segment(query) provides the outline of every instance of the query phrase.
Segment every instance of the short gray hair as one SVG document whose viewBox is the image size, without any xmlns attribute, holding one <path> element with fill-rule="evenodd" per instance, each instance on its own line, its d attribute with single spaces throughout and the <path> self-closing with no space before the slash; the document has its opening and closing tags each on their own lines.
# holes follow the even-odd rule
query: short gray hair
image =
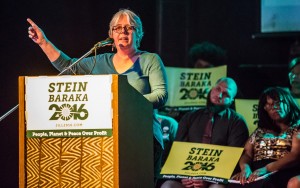
<svg viewBox="0 0 300 188">
<path fill-rule="evenodd" d="M 112 37 L 113 28 L 119 20 L 121 18 L 124 16 L 127 16 L 129 19 L 130 24 L 135 27 L 137 39 L 137 47 L 140 47 L 140 45 L 142 38 L 144 34 L 141 20 L 134 12 L 128 9 L 121 9 L 116 13 L 115 13 L 110 22 L 109 27 L 109 32 L 108 30 L 109 37 Z"/>
</svg>

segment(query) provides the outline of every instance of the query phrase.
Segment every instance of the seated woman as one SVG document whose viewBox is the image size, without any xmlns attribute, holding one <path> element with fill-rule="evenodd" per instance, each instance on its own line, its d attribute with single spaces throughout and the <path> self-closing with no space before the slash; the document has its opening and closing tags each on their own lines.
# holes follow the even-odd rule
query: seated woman
<svg viewBox="0 0 300 188">
<path fill-rule="evenodd" d="M 289 179 L 299 174 L 300 138 L 300 133 L 299 129 L 300 125 L 300 110 L 297 104 L 288 90 L 280 87 L 269 87 L 260 95 L 258 110 L 258 127 L 252 134 L 245 145 L 244 152 L 240 159 L 239 164 L 241 171 L 232 178 L 241 182 L 237 184 L 232 183 L 227 186 L 231 188 L 236 187 L 250 188 L 249 187 L 257 188 L 261 187 L 276 188 L 286 188 Z M 276 172 L 271 175 L 267 176 L 270 172 Z M 258 177 L 261 180 L 257 180 Z"/>
</svg>

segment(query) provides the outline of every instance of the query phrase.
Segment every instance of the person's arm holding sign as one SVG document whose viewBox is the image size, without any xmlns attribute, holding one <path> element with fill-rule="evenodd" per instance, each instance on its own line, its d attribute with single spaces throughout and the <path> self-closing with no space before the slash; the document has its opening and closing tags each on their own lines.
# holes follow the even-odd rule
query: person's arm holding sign
<svg viewBox="0 0 300 188">
<path fill-rule="evenodd" d="M 181 179 L 181 181 L 182 185 L 186 188 L 202 188 L 207 186 L 207 183 L 206 182 L 202 180 L 190 179 Z"/>
<path fill-rule="evenodd" d="M 300 156 L 300 134 L 299 129 L 297 133 L 293 135 L 292 140 L 292 147 L 290 152 L 288 153 L 283 157 L 282 158 L 270 163 L 263 167 L 256 170 L 249 176 L 248 181 L 251 182 L 255 181 L 257 178 L 271 172 L 274 172 L 288 168 L 298 164 L 298 163 Z"/>
<path fill-rule="evenodd" d="M 250 164 L 252 160 L 253 156 L 253 146 L 250 142 L 250 140 L 248 140 L 245 145 L 243 154 L 242 155 L 239 162 L 239 165 L 241 169 L 241 172 L 240 172 L 235 175 L 234 175 L 232 179 L 239 180 L 241 184 L 245 184 L 247 180 L 247 179 L 252 173 L 252 171 L 250 167 Z"/>
</svg>

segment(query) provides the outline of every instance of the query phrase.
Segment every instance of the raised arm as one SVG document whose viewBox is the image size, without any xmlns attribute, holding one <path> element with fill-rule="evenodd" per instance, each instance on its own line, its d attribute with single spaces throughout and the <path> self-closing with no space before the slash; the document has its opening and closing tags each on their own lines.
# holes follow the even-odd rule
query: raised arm
<svg viewBox="0 0 300 188">
<path fill-rule="evenodd" d="M 60 55 L 60 51 L 47 39 L 43 31 L 29 18 L 27 20 L 30 25 L 30 26 L 28 29 L 29 38 L 31 38 L 33 42 L 34 42 L 40 46 L 40 47 L 46 55 L 51 62 L 55 61 Z"/>
</svg>

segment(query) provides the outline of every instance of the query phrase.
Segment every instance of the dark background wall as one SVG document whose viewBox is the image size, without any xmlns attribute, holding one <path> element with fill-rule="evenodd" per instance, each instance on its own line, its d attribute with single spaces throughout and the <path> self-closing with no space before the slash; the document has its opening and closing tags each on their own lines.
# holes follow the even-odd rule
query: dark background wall
<svg viewBox="0 0 300 188">
<path fill-rule="evenodd" d="M 180 0 L 124 0 L 102 1 L 97 0 L 75 1 L 67 0 L 63 1 L 53 0 L 49 1 L 17 0 L 2 1 L 0 8 L 1 28 L 1 47 L 0 112 L 1 116 L 18 104 L 18 76 L 58 75 L 57 71 L 52 67 L 43 53 L 27 36 L 27 29 L 29 25 L 26 21 L 28 17 L 32 18 L 44 31 L 49 39 L 60 49 L 70 56 L 79 57 L 84 54 L 96 43 L 107 38 L 108 24 L 113 14 L 120 8 L 129 8 L 136 12 L 142 19 L 145 32 L 145 36 L 142 42 L 141 49 L 160 54 L 166 66 L 186 67 L 187 61 L 187 51 L 195 43 L 205 41 L 211 41 L 226 49 L 228 56 L 228 75 L 236 79 L 244 98 L 256 98 L 263 88 L 270 85 L 278 85 L 287 86 L 286 67 L 288 62 L 291 45 L 296 41 L 296 37 L 270 37 L 253 39 L 252 35 L 257 32 L 259 4 L 259 0 L 188 0 L 184 1 Z M 0 187 L 18 187 L 18 112 L 14 111 L 0 122 Z M 100 53 L 107 52 L 111 49 L 106 47 L 97 51 Z"/>
</svg>

